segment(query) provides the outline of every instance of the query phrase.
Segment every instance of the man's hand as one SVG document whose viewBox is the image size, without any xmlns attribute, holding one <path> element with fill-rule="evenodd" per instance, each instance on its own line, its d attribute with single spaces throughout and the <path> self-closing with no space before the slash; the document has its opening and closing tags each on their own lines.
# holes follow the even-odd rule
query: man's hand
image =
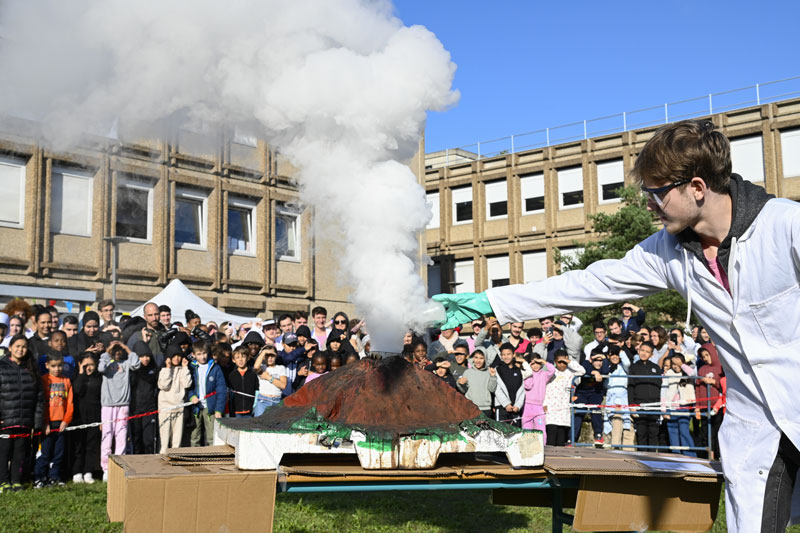
<svg viewBox="0 0 800 533">
<path fill-rule="evenodd" d="M 516 413 L 520 412 L 520 408 L 515 406 L 513 408 L 513 412 Z"/>
<path fill-rule="evenodd" d="M 543 333 L 542 340 L 545 344 L 549 344 L 553 341 L 553 336 L 552 332 L 548 331 L 548 332 Z"/>
<path fill-rule="evenodd" d="M 442 329 L 452 329 L 462 324 L 481 318 L 482 315 L 492 315 L 494 314 L 485 291 L 480 293 L 440 294 L 433 296 L 433 300 L 437 301 L 443 304 L 446 311 L 447 319 L 445 323 L 439 326 Z"/>
<path fill-rule="evenodd" d="M 148 327 L 144 327 L 141 331 L 141 338 L 143 342 L 148 343 L 149 343 L 152 337 L 152 335 L 151 331 Z"/>
<path fill-rule="evenodd" d="M 510 413 L 513 412 L 514 412 L 514 406 L 511 404 L 507 404 L 509 405 L 505 406 L 505 410 Z"/>
<path fill-rule="evenodd" d="M 216 411 L 214 415 L 216 419 L 218 419 L 222 418 L 222 413 L 218 412 L 217 412 Z"/>
</svg>

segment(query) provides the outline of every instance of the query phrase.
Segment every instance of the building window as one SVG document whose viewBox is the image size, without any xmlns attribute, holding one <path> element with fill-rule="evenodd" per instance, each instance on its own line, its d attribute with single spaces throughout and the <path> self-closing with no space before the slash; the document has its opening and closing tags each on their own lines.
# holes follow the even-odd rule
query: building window
<svg viewBox="0 0 800 533">
<path fill-rule="evenodd" d="M 175 201 L 175 225 L 174 234 L 176 247 L 192 249 L 205 249 L 207 236 L 207 196 L 198 191 L 186 190 L 177 190 Z"/>
<path fill-rule="evenodd" d="M 616 190 L 624 187 L 624 169 L 622 160 L 617 160 L 597 163 L 597 171 L 599 198 L 599 204 L 618 202 L 621 200 Z"/>
<path fill-rule="evenodd" d="M 440 227 L 440 194 L 437 192 L 433 193 L 427 193 L 426 197 L 427 199 L 427 203 L 432 213 L 432 217 L 430 221 L 426 227 L 428 229 L 435 229 Z"/>
<path fill-rule="evenodd" d="M 227 228 L 228 251 L 233 254 L 252 255 L 256 254 L 255 241 L 255 228 L 254 224 L 256 204 L 242 199 L 231 199 L 228 205 Z"/>
<path fill-rule="evenodd" d="M 800 128 L 780 132 L 781 133 L 781 150 L 782 154 L 783 178 L 800 177 Z"/>
<path fill-rule="evenodd" d="M 277 260 L 300 262 L 300 213 L 281 204 L 278 204 L 275 219 L 275 237 L 276 241 L 275 246 Z"/>
<path fill-rule="evenodd" d="M 730 140 L 732 167 L 732 171 L 741 175 L 744 179 L 754 183 L 763 182 L 765 178 L 764 172 L 763 149 L 763 143 L 761 135 L 734 139 Z"/>
<path fill-rule="evenodd" d="M 462 260 L 460 261 L 455 261 L 454 272 L 454 276 L 455 284 L 453 292 L 456 293 L 460 293 L 475 292 L 474 275 L 474 260 Z"/>
<path fill-rule="evenodd" d="M 543 251 L 526 252 L 522 254 L 523 264 L 523 275 L 525 283 L 540 281 L 547 278 L 547 254 L 546 250 L 541 250 Z"/>
<path fill-rule="evenodd" d="M 120 179 L 117 192 L 115 235 L 135 240 L 152 242 L 153 198 L 153 188 L 149 182 L 129 177 Z"/>
<path fill-rule="evenodd" d="M 463 224 L 472 222 L 472 189 L 470 185 L 466 187 L 458 188 L 452 190 L 453 213 L 454 219 L 454 224 Z"/>
<path fill-rule="evenodd" d="M 60 169 L 52 169 L 51 231 L 55 233 L 89 237 L 92 232 L 93 179 L 90 174 L 72 170 Z"/>
<path fill-rule="evenodd" d="M 559 249 L 561 254 L 562 264 L 557 264 L 556 268 L 559 273 L 566 271 L 562 266 L 567 260 L 574 261 L 579 259 L 583 252 L 583 248 L 573 247 L 564 247 Z"/>
<path fill-rule="evenodd" d="M 0 203 L 0 225 L 10 227 L 22 228 L 24 220 L 25 178 L 25 164 L 22 160 L 10 158 L 0 158 L 0 187 L 3 199 Z"/>
<path fill-rule="evenodd" d="M 522 214 L 524 215 L 543 212 L 545 208 L 545 196 L 544 177 L 542 172 L 537 173 L 520 175 L 520 179 L 522 202 Z"/>
<path fill-rule="evenodd" d="M 557 174 L 558 178 L 559 198 L 559 209 L 565 209 L 582 207 L 584 202 L 583 195 L 583 180 L 582 167 L 575 167 L 571 168 L 558 170 Z"/>
<path fill-rule="evenodd" d="M 487 257 L 487 270 L 490 288 L 505 286 L 510 284 L 509 263 L 509 257 L 506 255 L 503 256 Z"/>
<path fill-rule="evenodd" d="M 495 182 L 486 183 L 485 187 L 486 197 L 486 206 L 487 220 L 507 218 L 508 210 L 507 206 L 508 202 L 507 193 L 507 184 L 505 180 L 493 181 Z"/>
</svg>

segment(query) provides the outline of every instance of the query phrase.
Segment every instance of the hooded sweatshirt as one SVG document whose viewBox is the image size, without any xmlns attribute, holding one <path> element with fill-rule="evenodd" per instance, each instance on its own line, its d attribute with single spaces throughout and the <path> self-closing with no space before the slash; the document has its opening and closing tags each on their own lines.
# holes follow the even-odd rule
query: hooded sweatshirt
<svg viewBox="0 0 800 533">
<path fill-rule="evenodd" d="M 103 383 L 101 391 L 101 404 L 105 407 L 129 406 L 131 397 L 130 378 L 131 371 L 140 367 L 140 361 L 136 352 L 131 351 L 127 359 L 123 361 L 115 361 L 111 359 L 111 355 L 106 352 L 102 354 L 97 370 L 103 377 Z"/>
<path fill-rule="evenodd" d="M 470 400 L 481 410 L 487 410 L 491 409 L 492 395 L 495 391 L 497 387 L 497 379 L 496 375 L 491 375 L 488 371 L 487 366 L 484 362 L 484 367 L 480 369 L 473 368 L 469 368 L 464 371 L 463 376 L 467 378 L 467 383 L 459 386 L 460 389 L 465 392 L 466 398 Z M 475 349 L 482 352 L 486 356 L 485 348 L 480 347 Z"/>
<path fill-rule="evenodd" d="M 712 343 L 704 343 L 701 348 L 708 350 L 712 360 L 711 364 L 702 363 L 698 370 L 697 375 L 700 377 L 710 377 L 716 380 L 714 384 L 707 385 L 698 379 L 695 384 L 696 401 L 697 401 L 696 407 L 701 410 L 705 410 L 709 407 L 707 399 L 710 391 L 711 398 L 710 402 L 712 406 L 722 397 L 722 387 L 721 382 L 723 378 L 724 374 L 716 348 Z M 698 362 L 701 360 L 698 356 Z"/>
</svg>

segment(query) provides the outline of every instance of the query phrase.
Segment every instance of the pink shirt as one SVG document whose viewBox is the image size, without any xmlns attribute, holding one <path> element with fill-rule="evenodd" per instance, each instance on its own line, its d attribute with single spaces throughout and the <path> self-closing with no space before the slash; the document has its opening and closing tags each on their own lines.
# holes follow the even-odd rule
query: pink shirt
<svg viewBox="0 0 800 533">
<path fill-rule="evenodd" d="M 704 249 L 704 253 L 706 260 L 706 262 L 711 272 L 714 276 L 717 281 L 730 293 L 729 281 L 726 273 L 722 267 L 720 262 L 718 256 L 710 260 Z"/>
<path fill-rule="evenodd" d="M 555 368 L 549 361 L 544 367 L 537 372 L 535 370 L 532 375 L 524 380 L 525 396 L 525 404 L 542 405 L 544 401 L 546 390 L 546 386 L 555 372 Z"/>
</svg>

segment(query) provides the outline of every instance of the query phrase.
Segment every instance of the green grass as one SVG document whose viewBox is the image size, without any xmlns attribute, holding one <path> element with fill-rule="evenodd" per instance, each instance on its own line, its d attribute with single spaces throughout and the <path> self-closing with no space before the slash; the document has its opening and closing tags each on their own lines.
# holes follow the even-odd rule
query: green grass
<svg viewBox="0 0 800 533">
<path fill-rule="evenodd" d="M 376 532 L 426 532 L 459 533 L 474 531 L 487 532 L 550 532 L 550 509 L 495 506 L 491 504 L 491 491 L 443 491 L 421 492 L 398 491 L 382 493 L 340 493 L 334 494 L 278 495 L 275 519 L 275 531 L 295 533 L 341 531 Z M 18 493 L 0 494 L 0 532 L 39 532 L 43 531 L 80 532 L 122 531 L 122 524 L 106 522 L 106 485 L 101 482 L 93 485 L 69 485 L 65 487 L 23 491 Z M 712 531 L 721 533 L 725 531 L 724 509 L 721 505 L 720 514 Z M 789 531 L 800 533 L 800 527 L 791 527 Z"/>
</svg>

